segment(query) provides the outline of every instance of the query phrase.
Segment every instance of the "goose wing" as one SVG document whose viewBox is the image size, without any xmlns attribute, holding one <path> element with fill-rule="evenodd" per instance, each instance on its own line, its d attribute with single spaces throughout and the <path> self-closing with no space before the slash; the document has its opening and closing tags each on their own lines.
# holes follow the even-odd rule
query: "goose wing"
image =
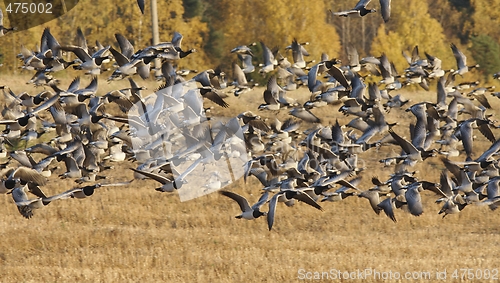
<svg viewBox="0 0 500 283">
<path fill-rule="evenodd" d="M 309 195 L 300 191 L 296 191 L 296 192 L 293 196 L 293 198 L 303 202 L 319 210 L 322 210 L 322 207 Z"/>
<path fill-rule="evenodd" d="M 240 66 L 238 64 L 234 64 L 233 75 L 235 79 L 237 86 L 244 86 L 248 84 L 246 77 Z"/>
<path fill-rule="evenodd" d="M 99 184 L 99 187 L 117 186 L 126 186 L 130 184 L 135 180 L 133 178 L 132 180 L 123 182 L 107 183 L 103 184 Z"/>
<path fill-rule="evenodd" d="M 386 198 L 377 205 L 377 206 L 381 208 L 384 212 L 393 222 L 397 222 L 397 221 L 394 214 L 395 206 L 395 198 Z"/>
<path fill-rule="evenodd" d="M 145 0 L 137 0 L 137 3 L 139 7 L 142 14 L 144 14 L 145 4 Z"/>
<path fill-rule="evenodd" d="M 446 98 L 447 94 L 445 88 L 445 80 L 446 80 L 444 76 L 442 76 L 439 80 L 437 84 L 437 105 L 441 108 L 447 109 L 445 108 L 447 107 Z"/>
<path fill-rule="evenodd" d="M 359 10 L 366 7 L 371 1 L 372 0 L 360 0 L 353 9 L 355 10 Z"/>
<path fill-rule="evenodd" d="M 331 63 L 329 64 L 330 61 L 326 61 L 328 62 L 325 62 L 325 65 L 328 69 L 328 74 L 329 74 L 334 78 L 343 86 L 347 89 L 351 88 L 350 87 L 348 82 L 344 74 L 341 69 Z"/>
<path fill-rule="evenodd" d="M 52 196 L 48 197 L 42 199 L 45 205 L 55 200 L 71 198 L 74 197 L 74 193 L 77 192 L 81 191 L 81 188 L 73 188 L 71 189 L 66 191 Z"/>
<path fill-rule="evenodd" d="M 407 154 L 419 153 L 418 152 L 418 151 L 413 144 L 408 141 L 397 134 L 391 129 L 388 130 L 391 135 L 405 152 Z"/>
<path fill-rule="evenodd" d="M 261 45 L 263 52 L 263 56 L 264 64 L 265 66 L 269 65 L 273 65 L 274 57 L 274 56 L 271 50 L 261 41 Z"/>
<path fill-rule="evenodd" d="M 387 23 L 389 21 L 391 12 L 391 0 L 380 0 L 381 12 L 383 20 Z"/>
<path fill-rule="evenodd" d="M 465 150 L 467 157 L 469 160 L 472 155 L 473 147 L 473 132 L 472 134 L 473 129 L 471 123 L 473 122 L 471 120 L 467 121 L 466 121 L 461 124 L 459 130 L 464 150 Z"/>
<path fill-rule="evenodd" d="M 498 139 L 485 151 L 484 151 L 482 155 L 475 160 L 478 162 L 485 161 L 487 160 L 494 154 L 500 150 L 500 139 Z"/>
<path fill-rule="evenodd" d="M 373 191 L 367 190 L 369 191 L 364 191 L 359 194 L 358 197 L 363 197 L 369 200 L 369 202 L 372 208 L 376 214 L 380 214 L 380 211 L 383 209 L 377 205 L 380 203 L 380 199 L 379 194 L 377 191 Z"/>
<path fill-rule="evenodd" d="M 420 184 L 417 186 L 412 186 L 406 191 L 405 196 L 408 205 L 408 209 L 409 209 L 411 214 L 417 216 L 419 216 L 423 213 L 423 209 L 421 197 L 419 190 Z"/>
<path fill-rule="evenodd" d="M 238 194 L 228 191 L 220 191 L 220 195 L 221 194 L 232 199 L 237 202 L 240 207 L 241 211 L 244 212 L 252 210 L 246 198 Z"/>
<path fill-rule="evenodd" d="M 159 182 L 164 185 L 165 184 L 173 182 L 174 181 L 164 176 L 157 174 L 141 170 L 132 168 L 129 169 L 133 170 L 133 171 L 148 177 L 154 180 Z"/>
<path fill-rule="evenodd" d="M 268 90 L 274 94 L 278 94 L 281 91 L 283 91 L 281 87 L 277 84 L 277 79 L 276 75 L 272 75 L 269 79 L 267 84 L 266 86 L 267 90 Z"/>
<path fill-rule="evenodd" d="M 318 82 L 317 79 L 318 72 L 318 68 L 325 64 L 322 62 L 319 63 L 314 65 L 309 71 L 307 75 L 308 77 L 308 81 L 307 86 L 311 93 L 315 91 L 314 90 Z"/>
<path fill-rule="evenodd" d="M 109 48 L 111 49 L 109 49 L 115 59 L 116 63 L 120 66 L 122 66 L 128 64 L 130 61 L 130 59 L 128 58 L 123 54 L 117 50 L 112 47 Z"/>
<path fill-rule="evenodd" d="M 284 194 L 284 192 L 283 191 L 274 195 L 269 202 L 269 209 L 267 214 L 267 218 L 268 226 L 269 231 L 271 231 L 274 221 L 276 209 L 278 198 Z"/>
<path fill-rule="evenodd" d="M 182 34 L 176 31 L 174 33 L 171 41 L 175 48 L 178 49 L 176 48 L 180 49 L 181 47 L 183 37 Z"/>
<path fill-rule="evenodd" d="M 290 114 L 307 122 L 314 123 L 319 123 L 322 121 L 312 113 L 309 111 L 303 108 L 293 108 L 290 112 Z"/>
<path fill-rule="evenodd" d="M 451 197 L 455 194 L 453 194 L 453 189 L 451 179 L 450 179 L 448 174 L 447 171 L 443 171 L 440 175 L 440 181 L 441 187 L 440 189 L 438 188 L 440 190 L 443 197 Z"/>
<path fill-rule="evenodd" d="M 201 89 L 200 87 L 200 92 L 203 97 L 207 98 L 213 102 L 225 108 L 229 107 L 229 106 L 217 92 L 216 90 L 211 87 L 202 87 Z"/>
<path fill-rule="evenodd" d="M 258 209 L 268 201 L 269 195 L 269 191 L 267 191 L 259 198 L 258 202 L 253 205 L 252 208 L 253 209 L 255 210 Z"/>
<path fill-rule="evenodd" d="M 27 182 L 31 182 L 38 185 L 45 185 L 47 181 L 45 177 L 40 173 L 33 169 L 25 167 L 19 167 L 12 172 L 10 176 L 16 178 L 18 178 L 22 180 Z"/>
<path fill-rule="evenodd" d="M 249 174 L 251 174 L 255 176 L 261 183 L 263 186 L 267 187 L 269 184 L 267 171 L 264 169 L 260 167 L 256 167 L 258 168 L 253 168 L 249 170 Z"/>
<path fill-rule="evenodd" d="M 455 44 L 451 43 L 450 45 L 454 56 L 456 60 L 457 64 L 457 69 L 461 69 L 465 67 L 466 67 L 466 57 L 458 48 Z"/>
<path fill-rule="evenodd" d="M 130 59 L 134 53 L 134 48 L 130 41 L 124 36 L 122 35 L 123 34 L 117 33 L 115 35 L 116 40 L 117 40 L 120 47 L 121 53 L 125 57 L 128 59 Z M 115 55 L 114 53 L 113 56 Z"/>
<path fill-rule="evenodd" d="M 62 46 L 61 49 L 65 51 L 69 51 L 74 53 L 81 61 L 86 62 L 91 61 L 92 59 L 92 57 L 88 54 L 86 50 L 79 46 L 68 45 L 66 46 Z"/>
</svg>

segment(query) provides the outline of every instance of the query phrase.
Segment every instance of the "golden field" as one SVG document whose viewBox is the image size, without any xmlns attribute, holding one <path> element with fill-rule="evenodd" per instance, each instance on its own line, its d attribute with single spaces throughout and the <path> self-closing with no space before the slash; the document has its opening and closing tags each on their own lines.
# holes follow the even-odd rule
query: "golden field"
<svg viewBox="0 0 500 283">
<path fill-rule="evenodd" d="M 447 282 L 466 282 L 469 269 L 475 276 L 488 271 L 499 278 L 500 258 L 500 219 L 497 211 L 491 211 L 486 207 L 466 207 L 459 215 L 449 215 L 444 218 L 437 214 L 441 206 L 433 202 L 438 198 L 431 192 L 423 192 L 424 214 L 418 218 L 400 210 L 396 211 L 397 224 L 393 222 L 382 213 L 376 216 L 365 199 L 352 197 L 338 203 L 322 203 L 322 212 L 300 203 L 292 207 L 278 205 L 276 221 L 272 231 L 268 231 L 265 217 L 250 221 L 233 218 L 240 213 L 238 205 L 233 201 L 216 193 L 181 203 L 175 194 L 159 193 L 153 189 L 159 185 L 151 180 L 137 180 L 127 187 L 98 188 L 93 196 L 82 200 L 72 199 L 55 201 L 42 209 L 36 210 L 33 219 L 23 219 L 9 195 L 0 196 L 0 282 L 259 282 L 342 281 L 334 278 L 335 270 L 354 272 L 370 269 L 381 273 L 381 277 L 392 273 L 394 280 L 371 277 L 364 278 L 363 282 L 436 281 L 436 272 L 446 270 Z M 360 189 L 370 189 L 372 175 L 386 181 L 393 168 L 384 168 L 377 160 L 399 153 L 400 149 L 393 146 L 382 146 L 379 150 L 372 149 L 358 156 L 366 164 Z M 262 101 L 262 88 L 237 98 L 226 98 L 231 107 L 226 110 L 215 109 L 214 114 L 232 116 L 247 110 L 257 113 L 257 107 Z M 443 166 L 438 158 L 432 158 L 415 167 L 419 179 L 437 182 Z M 260 197 L 260 184 L 255 177 L 250 177 L 247 184 L 240 180 L 226 188 L 243 195 L 253 202 Z M 104 182 L 131 180 L 133 176 L 130 167 L 137 167 L 136 162 L 114 163 L 115 168 L 104 173 L 109 177 Z M 400 109 L 393 109 L 386 117 L 388 122 L 399 122 L 394 131 L 409 138 L 408 124 L 414 117 Z M 65 170 L 59 168 L 43 189 L 47 195 L 59 193 L 78 185 L 71 180 L 61 180 L 56 177 Z M 337 111 L 340 106 L 327 106 L 312 111 L 327 124 L 338 118 L 342 125 L 354 117 L 345 117 Z M 30 78 L 22 76 L 15 79 L 2 77 L 0 84 L 8 85 L 17 93 L 25 88 L 31 95 L 41 90 L 23 84 Z M 425 91 L 404 91 L 404 96 L 415 102 L 423 100 L 435 101 L 435 91 Z M 479 155 L 490 144 L 478 133 L 474 146 Z M 303 102 L 308 99 L 307 88 L 289 94 Z M 429 271 L 430 279 L 404 279 L 406 271 L 418 277 Z M 100 94 L 120 84 L 100 82 Z M 322 280 L 307 280 L 315 272 L 325 272 Z M 495 110 L 500 106 L 497 98 L 488 96 Z M 271 117 L 274 113 L 260 112 L 263 117 Z M 149 89 L 153 89 L 156 82 L 148 82 Z M 66 88 L 70 79 L 66 79 L 61 86 Z M 286 109 L 278 116 L 287 117 Z M 500 137 L 500 131 L 494 130 L 496 137 Z M 401 276 L 399 280 L 394 279 L 396 273 Z M 479 282 L 499 280 L 471 280 Z M 452 276 L 456 269 L 458 278 Z"/>
</svg>

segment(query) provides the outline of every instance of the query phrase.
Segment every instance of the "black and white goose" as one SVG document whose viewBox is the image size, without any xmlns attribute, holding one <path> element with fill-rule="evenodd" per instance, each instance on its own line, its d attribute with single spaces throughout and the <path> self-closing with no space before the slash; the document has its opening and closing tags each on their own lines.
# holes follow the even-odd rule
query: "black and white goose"
<svg viewBox="0 0 500 283">
<path fill-rule="evenodd" d="M 252 220 L 268 214 L 260 211 L 260 207 L 268 201 L 269 192 L 265 192 L 254 205 L 251 206 L 246 198 L 238 194 L 228 191 L 220 191 L 220 195 L 221 194 L 232 199 L 238 203 L 242 212 L 240 215 L 235 216 L 235 218 L 240 219 Z"/>
</svg>

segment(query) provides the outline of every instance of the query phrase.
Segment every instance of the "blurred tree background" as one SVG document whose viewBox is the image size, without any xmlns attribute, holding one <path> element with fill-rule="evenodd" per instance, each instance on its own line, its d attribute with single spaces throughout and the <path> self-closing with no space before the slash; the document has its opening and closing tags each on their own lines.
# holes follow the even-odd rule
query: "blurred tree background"
<svg viewBox="0 0 500 283">
<path fill-rule="evenodd" d="M 384 51 L 399 71 L 408 65 L 401 54 L 404 50 L 409 53 L 418 44 L 422 58 L 425 52 L 443 59 L 443 68 L 453 68 L 455 63 L 449 44 L 454 43 L 470 58 L 468 64 L 477 63 L 485 66 L 481 71 L 485 78 L 500 70 L 499 54 L 500 32 L 496 27 L 500 16 L 500 0 L 438 0 L 416 1 L 392 1 L 392 13 L 389 23 L 384 23 L 379 12 L 360 18 L 346 18 L 334 17 L 330 11 L 341 11 L 354 7 L 358 0 L 335 1 L 331 0 L 308 2 L 297 0 L 254 1 L 236 0 L 157 0 L 161 41 L 170 41 L 174 30 L 184 35 L 183 48 L 195 48 L 198 52 L 179 61 L 179 68 L 199 69 L 221 67 L 229 74 L 232 64 L 238 59 L 228 51 L 237 46 L 262 41 L 270 48 L 277 47 L 283 55 L 291 57 L 291 52 L 284 49 L 294 40 L 311 43 L 306 48 L 311 55 L 306 59 L 319 61 L 321 54 L 326 53 L 331 58 L 339 58 L 347 62 L 346 47 L 350 44 L 357 49 L 360 56 L 380 56 Z M 64 16 L 28 30 L 16 32 L 0 38 L 0 59 L 4 65 L 0 72 L 19 72 L 18 68 L 21 64 L 15 59 L 22 45 L 35 50 L 40 43 L 40 37 L 45 27 L 50 27 L 52 33 L 62 45 L 74 43 L 77 26 L 82 29 L 90 46 L 98 41 L 102 44 L 117 47 L 115 33 L 121 33 L 131 41 L 138 51 L 151 43 L 151 25 L 149 1 L 146 0 L 145 16 L 141 14 L 135 0 L 80 0 L 78 5 Z M 255 63 L 263 62 L 257 44 Z M 378 1 L 372 1 L 368 7 L 379 10 Z M 6 16 L 4 20 L 8 27 L 8 20 Z"/>
</svg>

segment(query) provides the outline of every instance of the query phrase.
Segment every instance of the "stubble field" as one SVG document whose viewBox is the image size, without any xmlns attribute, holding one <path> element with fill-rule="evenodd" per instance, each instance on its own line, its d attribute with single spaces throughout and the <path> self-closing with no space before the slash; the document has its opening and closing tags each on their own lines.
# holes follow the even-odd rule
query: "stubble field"
<svg viewBox="0 0 500 283">
<path fill-rule="evenodd" d="M 274 231 L 268 231 L 265 218 L 249 221 L 233 218 L 240 213 L 237 203 L 216 193 L 181 203 L 176 194 L 160 193 L 153 189 L 159 185 L 151 180 L 136 180 L 129 187 L 101 188 L 90 198 L 81 200 L 73 199 L 57 201 L 37 211 L 32 219 L 23 219 L 9 195 L 0 196 L 0 277 L 2 282 L 296 282 L 319 276 L 325 281 L 340 281 L 338 271 L 355 272 L 356 276 L 366 276 L 368 270 L 381 273 L 365 277 L 363 282 L 436 281 L 438 272 L 446 271 L 446 282 L 466 282 L 469 270 L 476 276 L 490 274 L 498 279 L 500 264 L 500 219 L 497 211 L 491 211 L 486 207 L 466 207 L 459 215 L 450 215 L 443 219 L 437 213 L 441 206 L 433 202 L 438 198 L 431 192 L 423 192 L 424 214 L 418 218 L 400 210 L 396 211 L 397 224 L 382 214 L 376 216 L 365 199 L 352 197 L 338 203 L 322 203 L 322 212 L 298 202 L 294 207 L 278 206 Z M 384 180 L 392 173 L 393 167 L 383 167 L 377 160 L 399 153 L 400 148 L 383 146 L 379 149 L 372 149 L 359 156 L 365 167 L 363 180 L 359 187 L 364 190 L 371 188 L 370 178 L 375 175 Z M 233 116 L 246 110 L 255 112 L 262 99 L 262 87 L 239 98 L 227 97 L 230 108 L 223 111 L 216 108 L 213 115 Z M 225 188 L 243 195 L 253 202 L 259 198 L 261 184 L 251 176 L 246 185 L 242 179 Z M 438 182 L 440 172 L 444 167 L 437 157 L 415 167 L 419 179 Z M 78 186 L 71 180 L 61 180 L 56 176 L 65 171 L 61 168 L 56 171 L 43 189 L 48 196 Z M 108 178 L 105 182 L 130 180 L 134 177 L 128 168 L 138 166 L 132 162 L 114 163 L 115 168 L 105 173 Z M 408 124 L 414 117 L 400 109 L 394 109 L 385 117 L 390 122 L 399 122 L 394 131 L 408 137 Z M 324 124 L 334 122 L 337 117 L 342 125 L 354 117 L 345 117 L 337 111 L 340 106 L 327 106 L 312 111 L 324 120 Z M 17 92 L 25 88 L 31 94 L 41 91 L 24 85 L 29 78 L 2 78 L 0 84 L 8 85 Z M 405 91 L 403 95 L 415 102 L 423 100 L 435 101 L 435 92 Z M 473 147 L 479 153 L 490 145 L 479 133 Z M 303 102 L 308 99 L 307 88 L 289 94 Z M 99 94 L 117 85 L 100 82 Z M 488 99 L 496 110 L 500 105 L 491 95 Z M 262 117 L 271 117 L 274 113 L 260 112 Z M 285 109 L 278 116 L 283 118 L 288 116 Z M 459 278 L 452 278 L 455 269 Z M 156 82 L 150 82 L 151 92 Z M 62 86 L 69 84 L 69 78 Z M 500 133 L 494 129 L 497 138 Z"/>
</svg>

